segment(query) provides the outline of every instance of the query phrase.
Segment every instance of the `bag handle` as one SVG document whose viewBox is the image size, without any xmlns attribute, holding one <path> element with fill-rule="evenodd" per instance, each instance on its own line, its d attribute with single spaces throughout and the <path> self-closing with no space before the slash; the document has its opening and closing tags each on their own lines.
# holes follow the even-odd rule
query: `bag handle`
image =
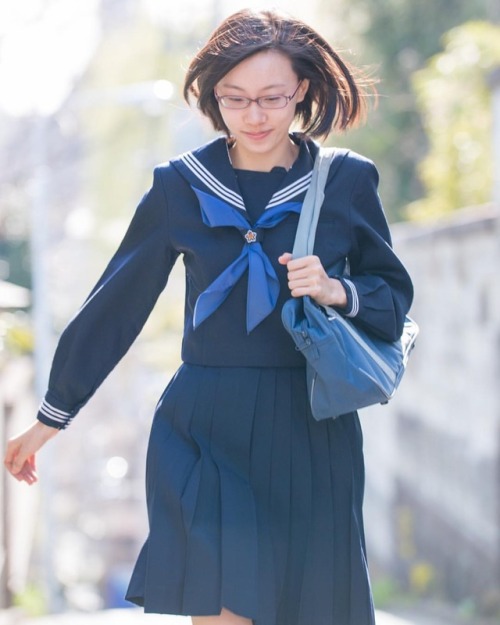
<svg viewBox="0 0 500 625">
<path fill-rule="evenodd" d="M 328 176 L 332 179 L 349 150 L 337 148 L 328 148 L 320 147 L 315 160 L 311 182 L 306 194 L 301 210 L 292 253 L 293 259 L 312 254 L 313 252 L 316 230 L 321 208 L 324 198 L 324 190 Z"/>
</svg>

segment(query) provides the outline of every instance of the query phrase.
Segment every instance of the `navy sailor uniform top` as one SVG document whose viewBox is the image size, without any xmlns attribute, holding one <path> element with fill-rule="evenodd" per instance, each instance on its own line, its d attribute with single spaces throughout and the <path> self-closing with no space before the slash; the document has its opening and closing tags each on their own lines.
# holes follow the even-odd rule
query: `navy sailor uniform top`
<svg viewBox="0 0 500 625">
<path fill-rule="evenodd" d="M 292 134 L 300 153 L 291 169 L 279 177 L 281 181 L 262 212 L 248 211 L 223 137 L 155 168 L 152 187 L 140 202 L 122 242 L 86 301 L 64 330 L 58 342 L 51 369 L 48 391 L 39 409 L 38 419 L 49 426 L 64 429 L 127 351 L 148 318 L 178 256 L 182 256 L 186 277 L 185 317 L 181 356 L 184 363 L 221 367 L 305 367 L 305 362 L 281 324 L 281 307 L 289 296 L 285 267 L 278 263 L 278 256 L 292 249 L 301 206 L 309 183 L 318 144 Z M 326 189 L 314 249 L 329 274 L 342 280 L 349 300 L 342 312 L 367 329 L 388 340 L 398 339 L 413 296 L 412 281 L 392 249 L 390 234 L 377 191 L 378 173 L 371 161 L 350 151 Z M 349 275 L 337 275 L 348 259 Z"/>
</svg>

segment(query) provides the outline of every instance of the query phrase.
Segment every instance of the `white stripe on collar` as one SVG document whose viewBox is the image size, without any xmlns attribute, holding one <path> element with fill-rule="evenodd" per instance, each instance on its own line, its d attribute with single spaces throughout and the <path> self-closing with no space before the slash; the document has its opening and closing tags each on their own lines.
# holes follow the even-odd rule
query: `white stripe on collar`
<svg viewBox="0 0 500 625">
<path fill-rule="evenodd" d="M 272 197 L 266 208 L 266 209 L 281 204 L 306 190 L 310 183 L 312 176 L 312 171 L 301 178 L 295 181 L 283 189 L 276 192 Z"/>
<path fill-rule="evenodd" d="M 240 209 L 246 211 L 243 199 L 240 195 L 227 187 L 216 178 L 192 153 L 188 152 L 180 157 L 184 163 L 198 179 L 219 197 Z M 266 207 L 266 210 L 275 206 L 280 205 L 307 190 L 312 177 L 312 170 L 305 175 L 274 194 Z"/>
<path fill-rule="evenodd" d="M 246 210 L 242 197 L 224 185 L 194 156 L 190 153 L 187 153 L 181 156 L 181 159 L 185 164 L 210 190 L 223 199 L 233 205 L 243 210 Z"/>
</svg>

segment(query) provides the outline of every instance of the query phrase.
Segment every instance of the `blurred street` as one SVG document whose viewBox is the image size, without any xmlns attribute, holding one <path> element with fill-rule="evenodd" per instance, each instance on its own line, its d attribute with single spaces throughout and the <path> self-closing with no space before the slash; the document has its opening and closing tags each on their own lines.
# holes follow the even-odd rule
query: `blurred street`
<svg viewBox="0 0 500 625">
<path fill-rule="evenodd" d="M 93 613 L 82 613 L 70 612 L 59 615 L 53 615 L 41 618 L 26 619 L 12 611 L 0 612 L 0 625 L 188 625 L 192 624 L 189 617 L 149 614 L 145 615 L 140 609 L 118 609 L 101 611 Z M 377 611 L 376 625 L 456 625 L 456 623 L 428 617 L 400 617 L 381 611 Z"/>
</svg>

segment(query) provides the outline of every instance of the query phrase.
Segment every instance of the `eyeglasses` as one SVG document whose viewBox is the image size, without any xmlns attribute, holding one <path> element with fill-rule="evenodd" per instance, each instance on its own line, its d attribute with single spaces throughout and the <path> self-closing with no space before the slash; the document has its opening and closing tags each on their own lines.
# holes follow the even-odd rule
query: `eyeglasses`
<svg viewBox="0 0 500 625">
<path fill-rule="evenodd" d="M 273 95 L 263 96 L 253 99 L 246 97 L 234 95 L 225 95 L 221 96 L 214 92 L 215 97 L 219 104 L 228 109 L 247 109 L 253 101 L 260 107 L 264 109 L 281 109 L 286 107 L 296 94 L 301 83 L 300 81 L 292 95 L 288 96 L 282 95 Z"/>
</svg>

